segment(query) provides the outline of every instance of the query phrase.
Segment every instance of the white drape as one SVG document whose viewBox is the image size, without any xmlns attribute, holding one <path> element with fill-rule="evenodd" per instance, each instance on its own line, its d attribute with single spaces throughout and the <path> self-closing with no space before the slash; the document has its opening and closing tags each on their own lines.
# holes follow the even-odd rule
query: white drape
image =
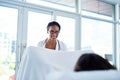
<svg viewBox="0 0 120 80">
<path fill-rule="evenodd" d="M 74 66 L 78 58 L 78 56 L 79 58 L 81 54 L 89 52 L 94 52 L 92 51 L 57 51 L 43 48 L 39 47 L 34 47 L 30 46 L 32 47 L 28 47 L 23 55 L 22 60 L 20 64 L 16 79 L 17 80 L 45 80 L 45 76 L 51 72 L 55 70 L 56 71 L 62 71 L 60 70 L 69 71 L 73 71 Z"/>
</svg>

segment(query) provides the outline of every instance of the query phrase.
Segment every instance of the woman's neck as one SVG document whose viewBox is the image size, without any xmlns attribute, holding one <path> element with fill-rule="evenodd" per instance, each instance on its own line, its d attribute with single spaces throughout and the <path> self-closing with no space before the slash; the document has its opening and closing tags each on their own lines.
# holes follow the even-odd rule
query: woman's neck
<svg viewBox="0 0 120 80">
<path fill-rule="evenodd" d="M 45 47 L 50 49 L 54 49 L 55 51 L 56 45 L 56 40 L 48 39 L 46 39 Z"/>
</svg>

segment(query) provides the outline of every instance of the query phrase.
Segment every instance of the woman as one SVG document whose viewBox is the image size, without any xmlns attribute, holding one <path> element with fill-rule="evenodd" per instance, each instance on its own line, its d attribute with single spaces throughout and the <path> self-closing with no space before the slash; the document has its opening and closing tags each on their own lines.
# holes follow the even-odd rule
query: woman
<svg viewBox="0 0 120 80">
<path fill-rule="evenodd" d="M 60 42 L 57 38 L 60 32 L 61 28 L 61 27 L 59 23 L 55 21 L 51 21 L 53 22 L 49 22 L 47 26 L 47 30 L 48 36 L 45 40 L 39 42 L 38 45 L 40 47 L 42 47 L 55 50 L 60 50 L 64 51 L 68 49 L 67 48 L 65 44 L 61 41 Z"/>
<path fill-rule="evenodd" d="M 97 70 L 103 70 L 116 69 L 116 67 L 112 65 L 105 59 L 98 55 L 94 53 L 86 53 L 82 55 L 81 56 L 78 60 L 75 67 L 74 71 L 78 72 L 79 71 L 84 71 Z"/>
</svg>

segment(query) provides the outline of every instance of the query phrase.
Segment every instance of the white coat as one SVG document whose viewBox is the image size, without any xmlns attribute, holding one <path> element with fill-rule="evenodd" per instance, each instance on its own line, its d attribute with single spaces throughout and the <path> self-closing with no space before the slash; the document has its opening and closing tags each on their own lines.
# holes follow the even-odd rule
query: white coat
<svg viewBox="0 0 120 80">
<path fill-rule="evenodd" d="M 55 41 L 57 42 L 55 50 L 66 51 L 67 49 L 66 45 L 61 41 L 57 40 Z M 45 48 L 46 40 L 43 40 L 38 43 L 38 47 L 42 47 Z"/>
</svg>

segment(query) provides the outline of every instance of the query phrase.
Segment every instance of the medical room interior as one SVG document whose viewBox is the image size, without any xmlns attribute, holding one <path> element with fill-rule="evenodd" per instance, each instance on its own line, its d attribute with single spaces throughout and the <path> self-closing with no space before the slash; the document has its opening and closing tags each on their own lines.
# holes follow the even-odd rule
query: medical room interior
<svg viewBox="0 0 120 80">
<path fill-rule="evenodd" d="M 0 80 L 57 80 L 120 80 L 120 23 L 120 0 L 0 0 Z M 117 70 L 100 70 L 76 72 L 72 71 L 76 62 L 82 53 L 95 53 L 107 60 L 110 64 L 115 66 Z M 46 28 L 47 24 L 52 21 L 56 21 L 61 25 L 61 29 L 59 34 L 58 39 L 66 44 L 67 48 L 67 51 L 59 51 L 38 47 L 37 45 L 39 41 L 46 39 L 47 33 Z"/>
</svg>

